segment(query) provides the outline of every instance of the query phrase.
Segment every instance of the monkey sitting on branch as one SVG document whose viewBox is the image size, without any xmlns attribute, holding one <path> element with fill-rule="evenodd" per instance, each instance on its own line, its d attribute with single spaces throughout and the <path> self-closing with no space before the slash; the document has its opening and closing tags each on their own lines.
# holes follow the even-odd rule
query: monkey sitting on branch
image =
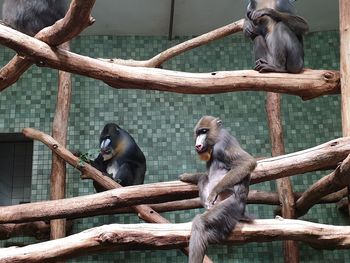
<svg viewBox="0 0 350 263">
<path fill-rule="evenodd" d="M 114 123 L 107 123 L 104 127 L 100 135 L 99 141 L 100 145 L 100 152 L 98 155 L 90 164 L 107 176 L 109 176 L 118 183 L 123 186 L 127 186 L 143 184 L 146 170 L 146 160 L 144 154 L 129 133 Z M 98 182 L 94 181 L 93 183 L 94 187 L 97 192 L 105 191 L 106 189 L 101 186 Z"/>
<path fill-rule="evenodd" d="M 5 23 L 11 27 L 28 35 L 33 36 L 37 34 L 40 30 L 46 27 L 53 25 L 57 20 L 62 19 L 65 15 L 67 9 L 67 5 L 66 0 L 5 0 L 3 4 L 2 18 Z"/>
<path fill-rule="evenodd" d="M 207 211 L 200 215 L 197 215 L 193 221 L 189 246 L 189 263 L 202 263 L 205 252 L 209 243 L 214 242 L 218 243 L 226 239 L 233 229 L 239 220 L 250 221 L 245 215 L 245 210 L 249 188 L 251 172 L 256 168 L 256 160 L 248 153 L 241 148 L 237 140 L 224 128 L 220 119 L 210 116 L 204 116 L 199 121 L 195 127 L 194 131 L 196 140 L 195 147 L 200 159 L 206 162 L 207 173 L 186 174 L 179 175 L 181 181 L 198 184 L 200 198 L 203 205 Z"/>
<path fill-rule="evenodd" d="M 244 26 L 244 32 L 246 36 L 250 38 L 253 42 L 255 58 L 255 65 L 254 69 L 261 72 L 301 73 L 304 65 L 303 36 L 308 30 L 308 23 L 301 17 L 294 15 L 292 0 L 250 0 L 247 10 Z"/>
</svg>

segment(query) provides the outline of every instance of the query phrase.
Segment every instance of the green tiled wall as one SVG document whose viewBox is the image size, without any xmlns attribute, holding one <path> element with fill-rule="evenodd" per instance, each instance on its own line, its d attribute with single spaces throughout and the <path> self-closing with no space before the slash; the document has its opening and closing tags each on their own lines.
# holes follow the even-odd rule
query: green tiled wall
<svg viewBox="0 0 350 263">
<path fill-rule="evenodd" d="M 175 180 L 179 174 L 204 169 L 204 164 L 198 160 L 193 150 L 192 130 L 197 120 L 203 115 L 208 114 L 221 117 L 225 125 L 239 140 L 244 148 L 256 156 L 270 156 L 270 149 L 265 110 L 265 94 L 261 92 L 244 92 L 213 95 L 186 95 L 153 91 L 114 89 L 98 81 L 79 76 L 73 76 L 73 93 L 69 127 L 68 145 L 70 149 L 85 151 L 98 146 L 98 135 L 105 122 L 116 122 L 131 133 L 146 155 L 148 167 L 146 183 Z M 57 74 L 55 70 L 33 67 L 17 83 L 0 94 L 0 132 L 20 132 L 23 127 L 34 127 L 50 134 L 56 96 Z M 298 97 L 283 95 L 282 109 L 286 148 L 287 152 L 301 150 L 341 136 L 340 100 L 339 96 L 327 96 L 309 101 L 303 101 Z M 251 44 L 240 35 L 235 35 L 188 52 L 173 59 L 165 64 L 164 68 L 175 70 L 193 72 L 208 72 L 218 70 L 228 70 L 249 69 L 252 65 Z M 173 45 L 183 42 L 187 38 L 177 38 L 172 41 L 159 37 L 141 37 L 85 36 L 76 38 L 72 44 L 72 51 L 93 57 L 147 59 Z M 233 246 L 216 245 L 210 247 L 208 253 L 215 262 L 283 262 L 280 242 Z M 339 44 L 338 31 L 309 34 L 305 39 L 305 57 L 306 67 L 317 69 L 339 69 Z M 68 262 L 186 262 L 186 257 L 176 250 L 160 251 L 123 252 L 89 256 L 71 260 Z M 51 155 L 47 147 L 35 141 L 34 147 L 32 193 L 32 201 L 47 200 Z M 321 251 L 315 250 L 301 243 L 301 262 L 349 262 L 350 255 L 349 251 Z M 350 223 L 339 214 L 334 205 L 316 205 L 303 219 L 311 221 L 338 225 Z M 75 220 L 74 233 L 91 227 L 111 223 L 136 223 L 141 221 L 135 215 L 130 214 L 119 216 L 101 216 Z M 93 193 L 92 182 L 80 180 L 78 171 L 68 168 L 68 196 L 79 196 Z M 292 178 L 295 191 L 301 191 L 328 172 L 318 172 Z M 275 207 L 264 205 L 248 205 L 248 212 L 256 218 L 272 218 Z M 183 211 L 163 214 L 172 222 L 189 222 L 200 209 L 190 211 Z M 5 64 L 13 54 L 7 49 L 0 47 L 0 63 Z M 275 190 L 275 184 L 269 182 L 252 186 L 252 189 Z M 20 242 L 28 242 L 27 238 Z"/>
</svg>

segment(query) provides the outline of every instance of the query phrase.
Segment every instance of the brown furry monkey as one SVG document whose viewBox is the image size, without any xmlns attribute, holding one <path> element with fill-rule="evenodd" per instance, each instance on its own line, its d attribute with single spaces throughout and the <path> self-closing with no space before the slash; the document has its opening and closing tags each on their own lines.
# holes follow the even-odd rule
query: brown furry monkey
<svg viewBox="0 0 350 263">
<path fill-rule="evenodd" d="M 249 189 L 250 175 L 256 166 L 256 161 L 252 156 L 242 149 L 236 139 L 223 127 L 220 119 L 210 116 L 204 116 L 199 121 L 194 129 L 196 141 L 195 147 L 200 159 L 206 161 L 207 173 L 187 174 L 180 175 L 180 180 L 192 183 L 197 183 L 199 188 L 199 193 L 203 206 L 208 210 L 201 215 L 197 215 L 193 221 L 192 226 L 189 248 L 189 263 L 202 263 L 208 243 L 214 242 L 216 243 L 225 240 L 231 232 L 239 220 L 248 220 L 245 214 L 246 203 Z"/>
</svg>

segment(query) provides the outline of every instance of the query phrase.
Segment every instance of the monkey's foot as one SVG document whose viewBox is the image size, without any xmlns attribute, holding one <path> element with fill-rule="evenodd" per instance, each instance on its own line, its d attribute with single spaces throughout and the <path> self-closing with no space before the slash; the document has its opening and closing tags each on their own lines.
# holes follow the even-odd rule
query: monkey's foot
<svg viewBox="0 0 350 263">
<path fill-rule="evenodd" d="M 254 68 L 254 70 L 261 72 L 259 73 L 275 72 L 282 73 L 287 72 L 283 69 L 277 68 L 276 66 L 269 64 L 266 60 L 262 59 L 258 59 Z"/>
</svg>

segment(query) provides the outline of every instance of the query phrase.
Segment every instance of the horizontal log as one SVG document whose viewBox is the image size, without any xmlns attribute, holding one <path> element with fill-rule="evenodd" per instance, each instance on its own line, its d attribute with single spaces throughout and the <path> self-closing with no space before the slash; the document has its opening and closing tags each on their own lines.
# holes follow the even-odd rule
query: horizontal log
<svg viewBox="0 0 350 263">
<path fill-rule="evenodd" d="M 191 198 L 198 196 L 198 191 L 196 186 L 178 181 L 174 182 L 168 182 L 160 184 L 150 184 L 139 186 L 124 187 L 95 194 L 64 199 L 38 202 L 18 205 L 0 207 L 0 223 L 18 223 L 32 221 L 45 220 L 61 218 L 75 218 L 86 217 L 94 215 L 104 214 L 106 210 L 120 208 L 140 204 Z"/>
<path fill-rule="evenodd" d="M 119 65 L 80 55 L 57 48 L 53 48 L 39 40 L 28 36 L 5 26 L 0 25 L 0 43 L 8 47 L 13 49 L 20 54 L 24 54 L 41 66 L 45 66 L 101 80 L 113 87 L 118 88 L 155 90 L 189 94 L 211 94 L 238 91 L 266 91 L 296 95 L 306 99 L 314 98 L 322 95 L 340 93 L 339 78 L 340 80 L 339 72 L 327 70 L 306 70 L 300 74 L 271 73 L 263 74 L 252 70 L 230 71 L 222 71 L 206 73 L 190 73 L 159 69 L 140 67 L 134 67 Z"/>
<path fill-rule="evenodd" d="M 186 210 L 198 208 L 202 208 L 201 202 L 199 198 L 195 198 L 191 199 L 181 200 L 155 204 L 150 204 L 149 207 L 158 212 L 166 212 L 182 210 Z M 280 205 L 278 193 L 274 192 L 268 192 L 257 190 L 250 190 L 248 196 L 247 204 Z M 336 203 L 342 200 L 347 194 L 347 189 L 342 189 L 341 191 L 325 196 L 318 200 L 318 204 L 331 203 Z M 107 214 L 133 213 L 133 209 L 127 207 L 125 208 L 106 211 Z M 294 197 L 295 201 L 304 193 L 296 192 L 298 193 L 294 193 Z"/>
<path fill-rule="evenodd" d="M 50 236 L 50 223 L 43 221 L 37 221 L 33 222 L 17 224 L 0 224 L 0 240 L 5 240 L 14 237 L 20 237 L 24 236 L 33 237 L 37 239 L 38 240 L 48 240 Z M 72 229 L 73 225 L 73 221 L 69 219 L 66 223 L 66 233 L 70 233 Z"/>
<path fill-rule="evenodd" d="M 34 222 L 17 224 L 0 224 L 0 238 L 1 240 L 5 240 L 11 238 L 11 237 L 26 236 L 34 237 L 39 240 L 46 239 L 48 239 L 50 235 L 50 224 L 46 222 L 42 221 L 38 221 Z"/>
<path fill-rule="evenodd" d="M 346 137 L 342 138 L 338 138 L 312 148 L 276 157 L 256 161 L 258 162 L 257 166 L 252 174 L 251 183 L 254 184 L 266 181 L 274 180 L 279 178 L 301 174 L 318 170 L 333 169 L 350 154 L 350 137 Z"/>
<path fill-rule="evenodd" d="M 38 262 L 53 262 L 58 259 L 66 259 L 95 253 L 126 250 L 169 249 L 187 246 L 191 227 L 191 223 L 173 224 L 148 224 L 118 224 L 106 225 L 90 229 L 74 235 L 60 239 L 45 242 L 21 247 L 13 247 L 0 249 L 0 262 L 23 262 L 27 263 Z M 328 249 L 350 249 L 350 226 L 337 226 L 312 223 L 300 220 L 284 219 L 279 219 L 274 219 L 254 220 L 253 223 L 239 223 L 225 242 L 227 244 L 242 244 L 252 242 L 270 242 L 280 240 L 294 240 L 308 243 L 314 247 Z"/>
</svg>

